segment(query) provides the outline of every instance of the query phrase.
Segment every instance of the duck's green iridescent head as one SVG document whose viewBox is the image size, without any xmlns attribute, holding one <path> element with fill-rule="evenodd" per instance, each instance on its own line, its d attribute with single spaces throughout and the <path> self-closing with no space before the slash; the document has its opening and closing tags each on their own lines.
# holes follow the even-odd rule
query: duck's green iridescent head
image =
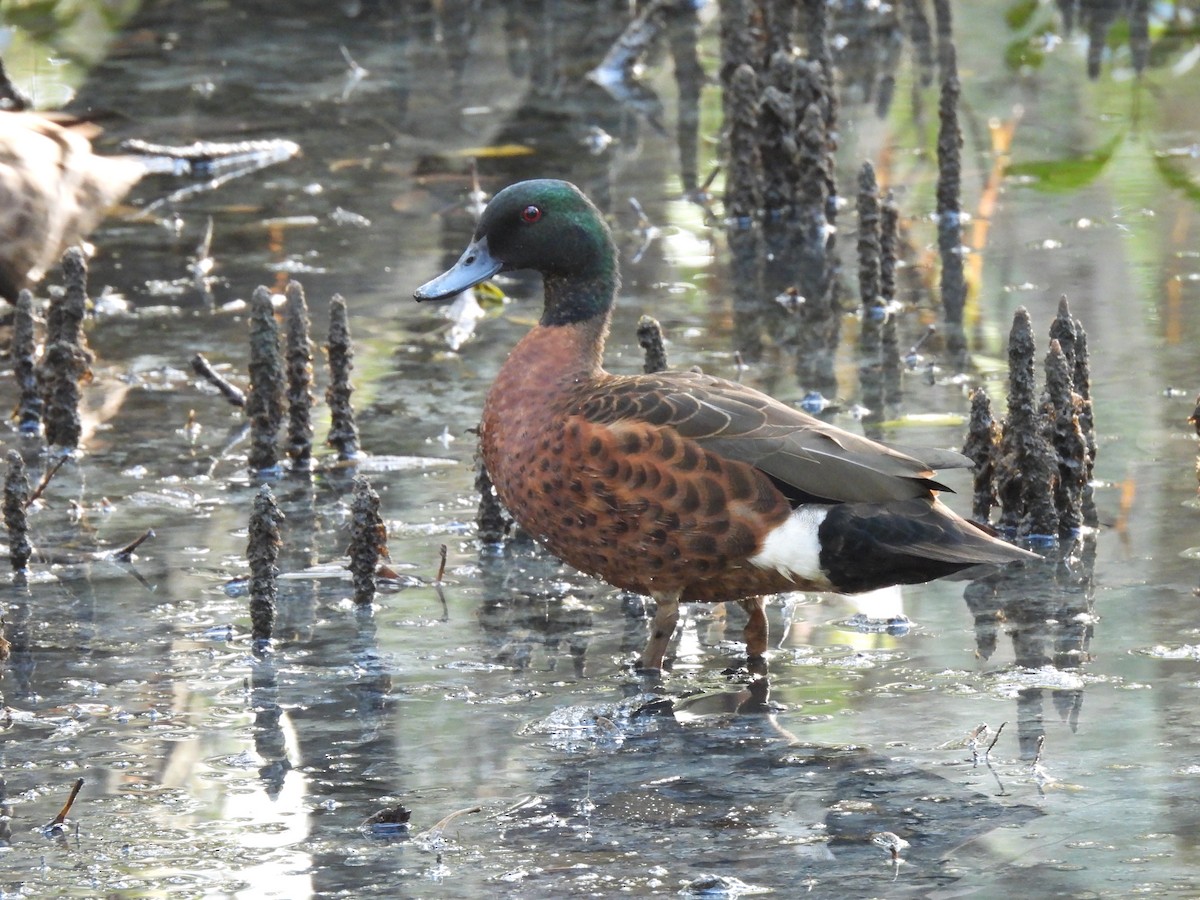
<svg viewBox="0 0 1200 900">
<path fill-rule="evenodd" d="M 617 287 L 617 250 L 602 214 L 576 186 L 564 181 L 546 179 L 521 182 L 500 191 L 488 204 L 478 224 L 473 241 L 450 270 L 419 288 L 414 295 L 418 301 L 441 299 L 459 293 L 503 271 L 532 269 L 544 276 L 546 300 L 541 325 L 561 325 L 583 321 L 608 311 Z"/>
</svg>

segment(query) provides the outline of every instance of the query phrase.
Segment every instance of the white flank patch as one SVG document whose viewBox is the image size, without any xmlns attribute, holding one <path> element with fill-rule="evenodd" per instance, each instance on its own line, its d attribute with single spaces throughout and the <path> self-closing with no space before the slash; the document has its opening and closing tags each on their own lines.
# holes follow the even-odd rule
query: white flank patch
<svg viewBox="0 0 1200 900">
<path fill-rule="evenodd" d="M 828 512 L 829 506 L 811 504 L 799 506 L 786 521 L 767 535 L 762 550 L 748 560 L 751 564 L 764 568 L 776 569 L 783 575 L 812 581 L 825 580 L 819 564 L 820 544 L 817 531 Z"/>
</svg>

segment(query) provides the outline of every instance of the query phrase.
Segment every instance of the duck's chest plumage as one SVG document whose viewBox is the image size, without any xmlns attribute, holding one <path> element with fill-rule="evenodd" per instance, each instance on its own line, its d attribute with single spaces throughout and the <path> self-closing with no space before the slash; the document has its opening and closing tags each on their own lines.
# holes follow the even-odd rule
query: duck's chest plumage
<svg viewBox="0 0 1200 900">
<path fill-rule="evenodd" d="M 681 593 L 683 600 L 716 601 L 803 587 L 828 587 L 820 576 L 810 583 L 749 561 L 762 550 L 767 535 L 788 520 L 792 511 L 785 497 L 753 466 L 721 457 L 680 436 L 674 429 L 638 416 L 615 414 L 613 399 L 636 390 L 637 380 L 607 375 L 592 356 L 595 337 L 577 327 L 537 327 L 519 343 L 500 372 L 486 399 L 481 429 L 484 462 L 500 498 L 520 525 L 565 562 L 625 589 L 653 595 Z"/>
</svg>

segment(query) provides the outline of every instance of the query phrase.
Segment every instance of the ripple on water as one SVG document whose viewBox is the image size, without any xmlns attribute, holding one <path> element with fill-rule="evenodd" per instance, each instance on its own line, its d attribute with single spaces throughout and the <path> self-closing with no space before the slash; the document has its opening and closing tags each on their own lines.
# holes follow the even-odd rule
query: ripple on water
<svg viewBox="0 0 1200 900">
<path fill-rule="evenodd" d="M 1174 646 L 1168 646 L 1159 644 L 1151 647 L 1138 649 L 1133 652 L 1153 658 L 1167 660 L 1188 660 L 1195 661 L 1200 660 L 1200 646 L 1189 644 Z"/>
</svg>

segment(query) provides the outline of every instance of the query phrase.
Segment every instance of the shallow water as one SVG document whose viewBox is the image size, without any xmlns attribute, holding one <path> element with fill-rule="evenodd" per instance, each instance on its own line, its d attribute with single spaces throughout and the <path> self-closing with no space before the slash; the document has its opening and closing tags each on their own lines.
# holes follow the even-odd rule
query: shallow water
<svg viewBox="0 0 1200 900">
<path fill-rule="evenodd" d="M 458 350 L 441 311 L 413 304 L 410 292 L 457 254 L 467 237 L 468 158 L 476 155 L 484 190 L 530 175 L 569 176 L 610 208 L 627 253 L 623 292 L 607 359 L 616 372 L 641 368 L 634 325 L 644 312 L 662 320 L 673 364 L 746 379 L 793 401 L 805 393 L 781 358 L 738 370 L 731 349 L 725 243 L 681 197 L 678 90 L 664 49 L 650 54 L 644 76 L 661 105 L 623 106 L 582 77 L 621 30 L 623 3 L 363 3 L 356 19 L 340 4 L 160 3 L 133 16 L 79 86 L 71 107 L 104 112 L 106 148 L 129 136 L 162 143 L 278 137 L 299 141 L 303 157 L 157 210 L 149 221 L 118 214 L 94 235 L 93 294 L 108 285 L 132 310 L 98 315 L 87 336 L 97 358 L 84 456 L 57 475 L 31 521 L 43 561 L 28 588 L 4 588 L 6 633 L 14 648 L 0 684 L 11 721 L 2 733 L 8 841 L 0 851 L 0 887 L 10 896 L 360 896 L 371 890 L 427 897 L 700 894 L 704 875 L 726 878 L 726 895 L 759 888 L 787 896 L 1191 896 L 1200 891 L 1200 828 L 1192 799 L 1200 777 L 1195 440 L 1191 433 L 1200 256 L 1196 253 L 1197 93 L 1189 43 L 1161 38 L 1142 81 L 1119 45 L 1089 82 L 1082 36 L 1054 45 L 1039 68 L 1006 69 L 1003 45 L 1057 23 L 1047 8 L 1012 32 L 998 2 L 963 4 L 956 23 L 965 112 L 965 205 L 975 210 L 992 157 L 988 120 L 1015 121 L 1012 161 L 1047 164 L 1006 181 L 981 258 L 973 354 L 984 372 L 1000 359 L 1014 308 L 1027 305 L 1042 336 L 1063 293 L 1088 329 L 1100 441 L 1097 536 L 1068 562 L 997 588 L 946 581 L 869 599 L 799 594 L 772 602 L 769 696 L 740 673 L 740 610 L 687 609 L 670 676 L 655 685 L 625 668 L 647 633 L 639 604 L 522 546 L 483 552 L 474 538 L 473 435 L 482 395 L 509 348 L 537 314 L 531 283 L 506 283 L 515 301 L 488 313 Z M 252 486 L 241 445 L 225 447 L 242 416 L 190 375 L 187 361 L 199 350 L 244 384 L 246 319 L 235 301 L 292 275 L 304 283 L 321 343 L 331 294 L 347 297 L 356 347 L 355 402 L 369 476 L 382 497 L 393 567 L 413 583 L 357 611 L 343 570 L 351 475 L 334 470 L 274 484 L 286 518 L 275 650 L 264 660 L 250 652 L 244 553 Z M 934 93 L 919 90 L 907 49 L 885 119 L 848 88 L 842 105 L 842 185 L 869 158 L 897 194 L 913 244 L 905 299 L 929 306 Z M 958 446 L 967 402 L 950 372 L 907 374 L 905 413 L 940 415 L 887 429 L 896 441 Z M 710 85 L 700 102 L 699 176 L 714 162 L 720 96 Z M 359 828 L 369 815 L 400 802 L 413 812 L 408 832 L 381 834 Z M 188 272 L 211 216 L 213 223 L 211 299 Z M 987 763 L 974 762 L 965 737 L 982 722 L 1004 727 Z M 43 835 L 77 777 L 86 781 L 64 834 Z M 716 72 L 715 9 L 702 7 L 701 62 Z M 139 185 L 131 205 L 143 209 L 182 185 L 160 177 Z M 639 259 L 633 196 L 661 232 Z M 844 408 L 859 400 L 849 348 L 837 368 Z M 150 527 L 156 534 L 127 566 L 105 557 Z M 890 831 L 910 842 L 898 866 L 870 839 Z M 853 617 L 904 613 L 909 625 L 873 631 Z M 2 436 L 38 469 L 37 445 L 8 430 Z M 845 209 L 841 256 L 852 265 L 853 213 Z M 48 69 L 5 56 L 19 81 Z M 441 544 L 449 548 L 445 586 L 433 584 Z M 910 313 L 904 340 L 915 341 L 925 318 Z M 342 47 L 368 74 L 351 80 Z"/>
</svg>

